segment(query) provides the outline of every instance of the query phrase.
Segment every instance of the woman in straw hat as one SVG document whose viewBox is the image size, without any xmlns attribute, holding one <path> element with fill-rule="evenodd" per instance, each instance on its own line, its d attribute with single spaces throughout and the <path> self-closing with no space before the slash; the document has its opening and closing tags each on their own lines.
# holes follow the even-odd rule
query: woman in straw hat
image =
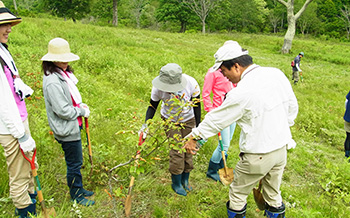
<svg viewBox="0 0 350 218">
<path fill-rule="evenodd" d="M 139 134 L 142 133 L 144 138 L 146 137 L 148 130 L 146 121 L 153 118 L 160 101 L 162 100 L 162 105 L 161 114 L 163 119 L 167 119 L 175 123 L 181 123 L 183 127 L 175 129 L 170 127 L 166 129 L 167 137 L 176 139 L 175 135 L 179 135 L 183 138 L 190 133 L 191 129 L 199 124 L 201 115 L 200 96 L 200 89 L 198 83 L 194 78 L 182 73 L 182 68 L 178 65 L 174 63 L 169 63 L 161 68 L 158 76 L 152 81 L 153 86 L 151 94 L 150 106 L 148 108 L 146 114 L 145 124 L 143 124 Z M 169 153 L 170 157 L 169 164 L 169 170 L 171 174 L 172 182 L 172 188 L 177 194 L 185 196 L 188 195 L 186 191 L 191 191 L 192 188 L 189 184 L 189 178 L 190 172 L 193 168 L 192 155 L 184 152 L 179 153 L 178 149 L 171 149 Z M 182 113 L 178 114 L 179 106 L 174 105 L 174 97 L 184 102 L 194 101 L 196 105 L 195 107 L 185 107 L 180 109 Z M 197 103 L 194 99 L 198 99 Z"/>
<path fill-rule="evenodd" d="M 88 118 L 90 113 L 89 107 L 82 102 L 82 98 L 76 86 L 78 81 L 74 74 L 72 69 L 69 65 L 69 62 L 79 60 L 79 56 L 71 53 L 69 45 L 67 41 L 61 38 L 53 38 L 48 45 L 48 53 L 41 58 L 44 75 L 43 82 L 43 91 L 49 124 L 54 134 L 56 140 L 61 144 L 65 155 L 65 159 L 67 167 L 67 184 L 70 190 L 71 199 L 82 205 L 87 206 L 93 205 L 96 202 L 84 198 L 95 194 L 83 188 L 82 176 L 80 171 L 83 162 L 81 136 L 80 131 L 82 127 L 82 117 Z"/>
<path fill-rule="evenodd" d="M 31 88 L 24 84 L 20 77 L 14 61 L 7 48 L 8 38 L 13 26 L 21 22 L 21 19 L 12 14 L 4 5 L 0 0 L 0 61 L 1 65 L 0 70 L 0 143 L 4 149 L 9 177 L 10 195 L 13 202 L 16 208 L 16 214 L 22 217 L 28 217 L 29 213 L 35 215 L 36 211 L 35 204 L 36 193 L 34 187 L 34 181 L 31 172 L 30 163 L 22 156 L 21 149 L 25 152 L 28 157 L 32 158 L 32 152 L 35 148 L 35 142 L 31 136 L 27 119 L 28 115 L 25 103 L 24 98 L 28 97 L 34 92 Z"/>
</svg>

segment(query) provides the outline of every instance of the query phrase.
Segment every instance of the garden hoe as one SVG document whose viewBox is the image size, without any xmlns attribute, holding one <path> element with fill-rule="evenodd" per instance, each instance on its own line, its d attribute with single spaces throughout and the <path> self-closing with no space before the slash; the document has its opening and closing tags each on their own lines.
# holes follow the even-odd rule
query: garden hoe
<svg viewBox="0 0 350 218">
<path fill-rule="evenodd" d="M 256 204 L 260 210 L 264 210 L 265 208 L 265 201 L 263 197 L 261 192 L 262 184 L 262 180 L 260 180 L 259 183 L 258 189 L 254 188 L 253 187 L 253 191 L 254 199 Z"/>
<path fill-rule="evenodd" d="M 221 148 L 222 157 L 224 165 L 224 168 L 219 169 L 219 171 L 218 171 L 221 182 L 225 185 L 230 185 L 234 179 L 233 168 L 228 168 L 226 164 L 225 156 L 225 152 L 223 147 L 221 134 L 220 132 L 218 133 L 219 141 Z"/>
<path fill-rule="evenodd" d="M 136 177 L 132 176 L 130 182 L 128 192 L 128 194 L 125 201 L 125 213 L 126 217 L 129 217 L 131 213 L 131 197 L 132 189 L 134 184 L 135 178 Z M 139 138 L 139 142 L 138 145 L 140 146 L 144 143 L 143 134 L 141 133 Z M 140 150 L 138 150 L 135 159 L 135 166 L 139 165 L 138 164 L 138 159 L 140 156 Z"/>
<path fill-rule="evenodd" d="M 25 159 L 30 162 L 32 173 L 32 174 L 36 181 L 37 187 L 37 191 L 38 197 L 42 210 L 43 216 L 46 218 L 48 218 L 52 216 L 56 217 L 56 212 L 54 208 L 46 208 L 41 188 L 40 182 L 38 177 L 36 167 L 35 169 L 35 164 L 36 148 L 34 151 L 33 156 L 31 161 L 24 153 L 21 148 L 21 152 Z"/>
<path fill-rule="evenodd" d="M 91 164 L 90 175 L 92 174 L 93 168 L 92 152 L 91 145 L 90 135 L 89 131 L 88 118 L 85 118 L 85 123 L 86 135 L 88 146 L 89 155 L 89 159 Z"/>
</svg>

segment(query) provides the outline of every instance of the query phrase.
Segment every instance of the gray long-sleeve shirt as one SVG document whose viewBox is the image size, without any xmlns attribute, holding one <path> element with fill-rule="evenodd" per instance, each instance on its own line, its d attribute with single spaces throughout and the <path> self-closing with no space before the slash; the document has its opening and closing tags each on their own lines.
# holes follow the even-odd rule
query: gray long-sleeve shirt
<svg viewBox="0 0 350 218">
<path fill-rule="evenodd" d="M 63 76 L 56 72 L 50 74 L 47 76 L 44 75 L 43 82 L 43 93 L 45 98 L 45 102 L 48 121 L 56 139 L 63 141 L 73 141 L 81 139 L 80 130 L 77 118 L 84 115 L 85 112 L 83 108 L 74 107 L 73 104 L 68 86 Z"/>
</svg>

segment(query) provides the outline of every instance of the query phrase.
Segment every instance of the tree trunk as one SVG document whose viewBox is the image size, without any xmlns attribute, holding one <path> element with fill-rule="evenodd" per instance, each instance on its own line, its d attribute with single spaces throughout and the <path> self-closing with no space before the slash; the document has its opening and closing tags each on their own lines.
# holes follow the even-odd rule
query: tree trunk
<svg viewBox="0 0 350 218">
<path fill-rule="evenodd" d="M 205 19 L 202 19 L 202 32 L 204 35 L 206 31 L 205 27 L 206 29 L 205 25 L 206 27 Z"/>
<path fill-rule="evenodd" d="M 15 14 L 18 16 L 17 6 L 16 1 L 17 0 L 13 0 L 13 2 L 15 10 Z"/>
<path fill-rule="evenodd" d="M 113 0 L 113 19 L 112 23 L 114 26 L 118 26 L 118 13 L 117 0 Z"/>
<path fill-rule="evenodd" d="M 276 0 L 287 8 L 287 16 L 288 28 L 286 34 L 285 33 L 284 43 L 282 47 L 282 53 L 284 54 L 289 53 L 292 46 L 292 42 L 294 38 L 295 34 L 296 26 L 296 22 L 297 20 L 305 10 L 306 8 L 313 0 L 306 0 L 304 4 L 300 10 L 295 14 L 294 13 L 294 0 L 288 0 L 287 2 L 283 0 Z"/>
<path fill-rule="evenodd" d="M 284 38 L 284 43 L 282 47 L 282 53 L 284 54 L 289 53 L 291 48 L 292 48 L 292 42 L 294 38 L 295 35 L 296 25 L 295 17 L 293 16 L 292 16 L 288 18 L 288 28 Z"/>
<path fill-rule="evenodd" d="M 186 30 L 186 22 L 181 22 L 181 26 L 180 33 L 184 33 Z"/>
<path fill-rule="evenodd" d="M 282 53 L 284 54 L 289 53 L 292 46 L 292 42 L 294 38 L 295 34 L 296 26 L 296 21 L 294 13 L 294 5 L 289 5 L 287 8 L 287 14 L 288 28 L 286 34 L 285 33 L 284 43 L 282 47 Z"/>
</svg>

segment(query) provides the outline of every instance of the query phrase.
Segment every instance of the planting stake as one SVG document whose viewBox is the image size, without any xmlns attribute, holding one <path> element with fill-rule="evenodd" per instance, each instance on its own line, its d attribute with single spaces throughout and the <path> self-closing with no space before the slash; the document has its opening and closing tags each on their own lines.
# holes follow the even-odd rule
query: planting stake
<svg viewBox="0 0 350 218">
<path fill-rule="evenodd" d="M 93 168 L 92 150 L 91 145 L 90 135 L 89 131 L 88 118 L 85 118 L 85 123 L 86 135 L 88 146 L 89 158 L 91 165 L 90 175 L 92 174 Z"/>
<path fill-rule="evenodd" d="M 134 183 L 135 179 L 134 176 L 132 176 L 130 182 L 128 192 L 128 194 L 125 201 L 125 213 L 126 217 L 129 217 L 131 213 L 131 196 L 132 190 Z M 140 156 L 140 150 L 138 150 L 135 159 L 135 164 L 133 165 L 137 166 L 138 165 L 138 161 L 137 161 Z M 141 133 L 139 138 L 139 142 L 138 145 L 140 146 L 144 143 L 143 134 Z"/>
</svg>

